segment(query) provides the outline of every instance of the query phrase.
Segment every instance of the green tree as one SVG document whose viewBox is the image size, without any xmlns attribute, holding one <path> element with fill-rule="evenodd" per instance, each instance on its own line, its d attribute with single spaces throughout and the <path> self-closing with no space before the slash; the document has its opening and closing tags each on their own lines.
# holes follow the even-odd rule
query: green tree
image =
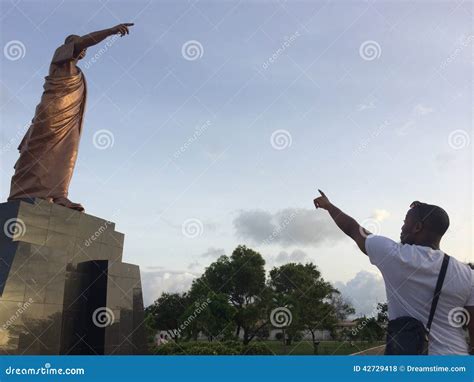
<svg viewBox="0 0 474 382">
<path fill-rule="evenodd" d="M 189 300 L 186 294 L 174 293 L 163 293 L 154 303 L 147 308 L 148 325 L 156 331 L 159 330 L 166 330 L 174 341 L 177 343 L 180 335 L 179 330 L 181 319 L 185 312 L 189 303 Z"/>
<path fill-rule="evenodd" d="M 205 299 L 197 299 L 191 304 L 190 304 L 183 317 L 186 321 L 186 331 L 187 337 L 196 340 L 200 332 L 207 337 L 210 342 L 215 339 L 224 340 L 231 339 L 235 328 L 234 318 L 235 312 L 235 308 L 229 304 L 227 295 L 221 293 L 217 294 L 211 291 Z"/>
<path fill-rule="evenodd" d="M 196 322 L 196 326 L 200 325 L 196 330 L 207 331 L 212 337 L 219 336 L 218 332 L 220 328 L 228 330 L 231 326 L 234 330 L 237 338 L 242 330 L 244 344 L 249 343 L 255 336 L 260 335 L 263 328 L 267 323 L 266 316 L 270 296 L 265 284 L 265 261 L 259 253 L 245 246 L 241 245 L 236 248 L 230 257 L 222 256 L 208 266 L 202 276 L 193 282 L 189 297 L 193 301 L 207 297 L 214 301 L 212 296 L 219 296 L 211 308 L 210 314 L 215 318 L 221 318 L 225 317 L 223 325 L 217 325 L 211 329 L 208 325 L 204 328 L 201 324 L 205 320 L 205 316 Z M 233 323 L 225 322 L 228 317 L 232 317 Z M 227 299 L 227 305 L 223 302 Z"/>
<path fill-rule="evenodd" d="M 352 331 L 353 338 L 358 340 L 372 342 L 382 340 L 384 336 L 385 331 L 377 321 L 376 317 L 368 317 L 364 316 L 354 320 L 357 324 L 355 328 Z"/>
<path fill-rule="evenodd" d="M 385 327 L 388 323 L 388 305 L 385 301 L 385 303 L 378 303 L 377 306 L 377 323 L 383 327 Z"/>
<path fill-rule="evenodd" d="M 236 324 L 236 335 L 238 336 L 241 329 L 243 332 L 243 340 L 244 344 L 248 344 L 262 329 L 267 323 L 267 309 L 270 298 L 269 292 L 265 286 L 265 262 L 261 254 L 245 246 L 239 245 L 233 252 L 230 258 L 230 275 L 227 284 L 230 292 L 229 295 L 230 301 L 236 310 L 235 320 Z"/>
<path fill-rule="evenodd" d="M 310 332 L 313 340 L 314 352 L 317 353 L 316 331 L 321 330 L 328 330 L 333 331 L 340 317 L 350 311 L 350 306 L 347 304 L 341 304 L 334 306 L 332 302 L 338 292 L 330 283 L 325 281 L 321 276 L 321 274 L 315 265 L 311 263 L 303 264 L 289 263 L 273 269 L 270 272 L 270 279 L 269 284 L 275 295 L 274 301 L 290 310 L 291 314 L 291 324 L 284 328 L 286 339 L 290 344 L 293 338 L 299 335 L 301 331 L 306 330 Z"/>
</svg>

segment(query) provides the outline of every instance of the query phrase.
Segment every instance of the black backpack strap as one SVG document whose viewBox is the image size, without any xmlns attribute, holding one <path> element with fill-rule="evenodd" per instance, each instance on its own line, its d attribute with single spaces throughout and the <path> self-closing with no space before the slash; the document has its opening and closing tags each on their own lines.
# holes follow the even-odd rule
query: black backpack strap
<svg viewBox="0 0 474 382">
<path fill-rule="evenodd" d="M 429 318 L 426 327 L 429 334 L 436 309 L 441 292 L 450 258 L 446 253 L 444 256 L 440 271 L 437 282 L 432 302 Z"/>
</svg>

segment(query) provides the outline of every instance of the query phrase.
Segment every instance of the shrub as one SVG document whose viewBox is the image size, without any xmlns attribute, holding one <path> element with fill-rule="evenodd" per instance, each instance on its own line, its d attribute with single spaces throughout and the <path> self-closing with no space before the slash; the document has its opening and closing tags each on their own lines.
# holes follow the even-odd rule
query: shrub
<svg viewBox="0 0 474 382">
<path fill-rule="evenodd" d="M 179 345 L 174 342 L 170 342 L 168 343 L 163 345 L 157 346 L 154 347 L 154 349 L 153 353 L 159 355 L 174 355 L 187 354 L 183 351 L 185 348 L 185 346 Z"/>
<path fill-rule="evenodd" d="M 153 353 L 157 355 L 273 355 L 272 351 L 263 343 L 259 342 L 252 342 L 244 347 L 241 342 L 235 341 L 228 341 L 224 342 L 184 342 L 177 344 L 173 342 L 168 343 L 155 348 Z"/>
<path fill-rule="evenodd" d="M 251 342 L 251 343 L 243 347 L 241 354 L 244 355 L 273 355 L 274 353 L 263 343 L 255 342 Z"/>
<path fill-rule="evenodd" d="M 187 354 L 198 355 L 231 355 L 240 354 L 236 350 L 221 343 L 194 343 L 189 346 L 186 350 Z"/>
</svg>

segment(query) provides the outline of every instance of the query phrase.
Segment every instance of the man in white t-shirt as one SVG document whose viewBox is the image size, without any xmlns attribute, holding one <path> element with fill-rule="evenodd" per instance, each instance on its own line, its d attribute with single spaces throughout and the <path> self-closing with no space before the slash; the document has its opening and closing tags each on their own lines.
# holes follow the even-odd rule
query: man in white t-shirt
<svg viewBox="0 0 474 382">
<path fill-rule="evenodd" d="M 321 196 L 314 199 L 315 207 L 327 210 L 339 228 L 356 242 L 361 251 L 368 255 L 370 262 L 380 270 L 385 282 L 388 305 L 389 320 L 404 316 L 409 316 L 419 320 L 426 326 L 437 281 L 444 255 L 439 247 L 441 238 L 449 227 L 449 216 L 441 207 L 419 202 L 413 202 L 405 218 L 398 243 L 388 238 L 372 234 L 330 202 L 324 193 L 319 190 Z M 468 354 L 469 350 L 463 326 L 467 325 L 472 349 L 474 345 L 474 271 L 467 265 L 451 257 L 432 324 L 429 339 L 429 354 L 437 355 L 452 354 Z"/>
</svg>

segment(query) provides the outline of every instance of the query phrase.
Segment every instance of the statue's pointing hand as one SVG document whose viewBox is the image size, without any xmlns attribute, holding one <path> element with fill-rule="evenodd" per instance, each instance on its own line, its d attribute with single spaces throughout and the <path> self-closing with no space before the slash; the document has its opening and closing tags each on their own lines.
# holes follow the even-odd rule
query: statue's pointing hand
<svg viewBox="0 0 474 382">
<path fill-rule="evenodd" d="M 135 24 L 133 23 L 122 23 L 124 24 L 119 24 L 116 26 L 112 28 L 113 35 L 114 34 L 120 34 L 121 38 L 122 37 L 127 34 L 129 34 L 129 27 L 133 26 Z"/>
</svg>

